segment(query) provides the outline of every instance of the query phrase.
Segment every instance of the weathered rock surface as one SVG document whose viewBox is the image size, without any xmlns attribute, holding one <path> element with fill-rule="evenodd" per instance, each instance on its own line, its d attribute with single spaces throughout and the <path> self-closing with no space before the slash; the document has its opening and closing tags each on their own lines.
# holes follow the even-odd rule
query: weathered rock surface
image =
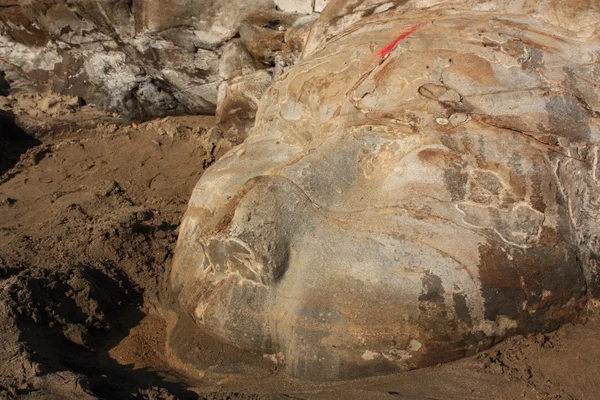
<svg viewBox="0 0 600 400">
<path fill-rule="evenodd" d="M 253 0 L 234 6 L 223 0 L 143 0 L 124 1 L 120 0 L 32 1 L 0 0 L 0 57 L 27 75 L 42 89 L 81 97 L 87 102 L 132 118 L 144 118 L 183 114 L 214 114 L 217 109 L 219 87 L 234 79 L 253 74 L 258 70 L 267 70 L 273 77 L 277 70 L 293 64 L 302 44 L 303 37 L 297 40 L 298 32 L 305 34 L 309 31 L 293 24 L 307 12 L 312 13 L 313 8 L 299 10 L 292 5 L 279 12 L 273 0 Z M 240 118 L 235 112 L 231 119 L 247 121 L 247 112 L 255 108 L 257 100 L 265 89 L 263 84 L 252 88 L 259 91 L 230 101 L 238 103 L 246 101 Z M 247 131 L 246 127 L 240 127 L 234 133 Z M 231 117 L 227 114 L 220 117 L 223 121 Z M 288 35 L 297 39 L 286 42 Z"/>
<path fill-rule="evenodd" d="M 600 87 L 600 9 L 595 1 L 377 1 L 333 0 L 312 28 L 302 60 L 280 78 L 264 96 L 250 137 L 209 169 L 198 182 L 181 226 L 171 280 L 182 306 L 202 329 L 238 346 L 268 353 L 283 352 L 287 372 L 302 379 L 323 380 L 347 379 L 423 367 L 474 354 L 515 333 L 549 331 L 578 316 L 588 297 L 599 295 L 599 216 Z"/>
</svg>

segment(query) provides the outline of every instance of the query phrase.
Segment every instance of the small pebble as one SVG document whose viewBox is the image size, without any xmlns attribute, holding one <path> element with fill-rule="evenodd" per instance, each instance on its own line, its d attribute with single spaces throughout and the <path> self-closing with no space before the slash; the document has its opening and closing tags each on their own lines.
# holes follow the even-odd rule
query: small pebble
<svg viewBox="0 0 600 400">
<path fill-rule="evenodd" d="M 450 124 L 454 126 L 457 126 L 467 121 L 468 119 L 468 115 L 463 113 L 458 113 L 451 115 L 449 119 Z"/>
</svg>

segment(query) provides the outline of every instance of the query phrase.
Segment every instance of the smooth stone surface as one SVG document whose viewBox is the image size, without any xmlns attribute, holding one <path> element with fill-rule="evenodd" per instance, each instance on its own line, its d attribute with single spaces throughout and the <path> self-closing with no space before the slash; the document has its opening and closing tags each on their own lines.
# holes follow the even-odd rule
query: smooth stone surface
<svg viewBox="0 0 600 400">
<path fill-rule="evenodd" d="M 308 14 L 312 13 L 314 11 L 313 6 L 313 0 L 275 0 L 276 6 L 283 11 L 291 12 L 295 13 Z"/>
</svg>

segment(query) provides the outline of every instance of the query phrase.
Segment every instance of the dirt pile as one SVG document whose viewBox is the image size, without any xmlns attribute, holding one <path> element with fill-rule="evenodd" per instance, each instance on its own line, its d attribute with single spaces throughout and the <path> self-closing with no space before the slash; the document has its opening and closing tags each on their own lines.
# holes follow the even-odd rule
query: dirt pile
<svg viewBox="0 0 600 400">
<path fill-rule="evenodd" d="M 113 346 L 143 317 L 142 308 L 147 310 L 157 304 L 165 268 L 170 258 L 180 217 L 192 188 L 205 167 L 231 146 L 228 141 L 211 135 L 208 129 L 213 118 L 191 117 L 187 118 L 168 118 L 135 127 L 104 123 L 84 132 L 65 129 L 65 125 L 46 133 L 39 145 L 26 151 L 12 169 L 0 179 L 0 332 L 5 348 L 0 355 L 0 388 L 7 396 L 34 393 L 46 398 L 54 391 L 58 397 L 85 397 L 87 392 L 109 398 L 120 397 L 148 388 L 118 384 L 118 377 L 105 375 L 107 370 L 119 371 L 118 365 L 107 356 L 103 361 L 100 356 Z M 34 115 L 17 112 L 17 119 L 27 127 L 29 119 L 48 122 L 72 114 L 59 111 L 49 112 L 51 107 L 37 107 Z M 69 101 L 55 97 L 26 95 L 28 100 L 53 105 L 58 110 Z M 88 113 L 77 113 L 89 124 Z M 22 98 L 13 103 L 23 104 Z"/>
</svg>

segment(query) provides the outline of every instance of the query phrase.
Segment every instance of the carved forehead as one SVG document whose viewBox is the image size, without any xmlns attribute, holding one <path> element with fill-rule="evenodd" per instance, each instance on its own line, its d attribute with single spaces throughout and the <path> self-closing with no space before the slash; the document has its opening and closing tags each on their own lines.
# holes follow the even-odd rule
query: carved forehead
<svg viewBox="0 0 600 400">
<path fill-rule="evenodd" d="M 443 134 L 472 117 L 484 125 L 559 136 L 572 141 L 598 141 L 598 126 L 584 106 L 575 99 L 579 96 L 594 107 L 599 105 L 600 93 L 597 88 L 586 84 L 587 76 L 592 76 L 600 54 L 598 44 L 588 44 L 571 35 L 556 36 L 554 27 L 543 22 L 526 21 L 519 17 L 499 19 L 489 14 L 447 16 L 430 13 L 413 20 L 404 15 L 383 17 L 373 16 L 357 23 L 357 27 L 331 40 L 301 62 L 270 90 L 263 112 L 273 133 L 273 126 L 281 126 L 281 132 L 313 138 L 328 137 L 333 130 L 362 125 L 377 125 L 406 132 L 433 129 Z M 382 58 L 380 50 L 390 46 L 390 54 Z M 416 27 L 415 31 L 395 44 L 396 40 Z"/>
<path fill-rule="evenodd" d="M 507 159 L 516 151 L 529 162 L 544 153 L 567 154 L 571 142 L 598 142 L 599 126 L 593 110 L 600 110 L 600 90 L 588 83 L 599 58 L 600 48 L 597 41 L 584 42 L 574 32 L 560 31 L 547 23 L 516 16 L 499 18 L 489 13 L 441 14 L 434 10 L 412 15 L 373 15 L 357 22 L 355 27 L 326 42 L 316 51 L 306 56 L 268 90 L 257 116 L 257 123 L 250 136 L 238 150 L 219 162 L 205 174 L 204 182 L 219 183 L 218 191 L 213 185 L 199 184 L 196 199 L 233 196 L 243 183 L 254 176 L 280 174 L 297 169 L 299 183 L 305 172 L 300 166 L 309 163 L 312 153 L 331 163 L 339 156 L 351 165 L 361 151 L 360 141 L 368 137 L 378 146 L 389 142 L 395 144 L 394 157 L 387 159 L 384 147 L 377 147 L 377 162 L 373 163 L 366 157 L 361 158 L 360 168 L 380 167 L 383 175 L 415 147 L 440 146 L 461 154 L 472 154 L 474 149 L 489 160 L 496 154 Z M 318 178 L 330 182 L 352 181 L 363 173 L 354 168 L 335 167 L 336 175 Z M 413 26 L 426 22 L 391 49 L 388 56 L 381 58 L 377 54 Z M 323 199 L 349 199 L 351 193 L 332 186 L 323 192 Z M 412 164 L 420 167 L 430 159 L 441 159 L 424 155 Z M 444 162 L 437 171 L 447 170 L 452 181 L 453 167 Z M 349 159 L 343 150 L 352 146 L 355 155 Z M 461 144 L 460 135 L 467 137 L 465 144 Z M 324 165 L 322 170 L 334 170 Z"/>
<path fill-rule="evenodd" d="M 424 15 L 425 12 L 432 12 L 438 15 L 443 13 L 459 15 L 468 12 L 486 12 L 502 15 L 523 15 L 576 33 L 581 37 L 598 36 L 600 31 L 597 22 L 600 18 L 600 3 L 595 0 L 572 0 L 568 1 L 554 0 L 454 0 L 447 1 L 439 0 L 368 0 L 364 1 L 354 0 L 332 0 L 323 12 L 321 17 L 313 26 L 305 48 L 305 54 L 310 54 L 321 45 L 342 32 L 352 28 L 368 17 L 393 14 L 402 15 L 408 18 L 413 14 Z"/>
<path fill-rule="evenodd" d="M 600 7 L 596 0 L 476 0 L 330 0 L 328 5 L 322 13 L 323 18 L 330 21 L 338 17 L 358 12 L 363 12 L 363 16 L 384 12 L 388 10 L 398 10 L 405 11 L 413 9 L 421 10 L 430 8 L 443 9 L 450 9 L 492 11 L 521 14 L 538 14 L 542 15 L 550 10 L 572 16 L 582 13 L 597 12 Z"/>
</svg>

